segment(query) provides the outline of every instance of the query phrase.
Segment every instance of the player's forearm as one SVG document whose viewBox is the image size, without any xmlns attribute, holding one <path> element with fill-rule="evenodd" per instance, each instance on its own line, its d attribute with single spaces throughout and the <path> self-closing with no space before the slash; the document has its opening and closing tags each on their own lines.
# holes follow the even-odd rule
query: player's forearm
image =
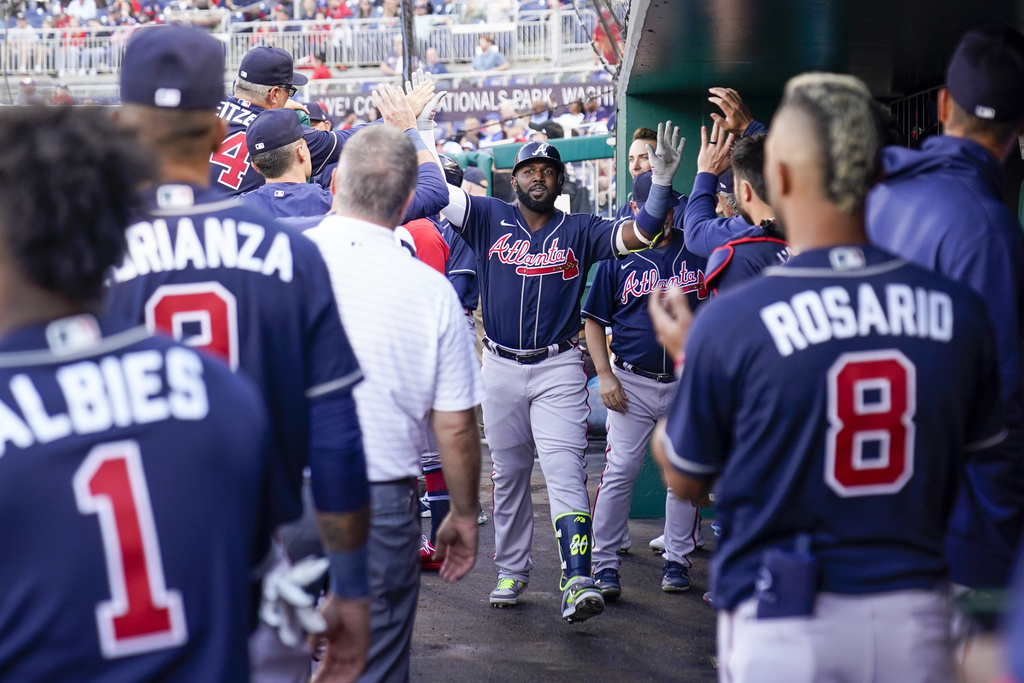
<svg viewBox="0 0 1024 683">
<path fill-rule="evenodd" d="M 665 422 L 663 418 L 658 424 L 650 441 L 650 446 L 653 457 L 662 470 L 664 478 L 668 486 L 676 496 L 682 500 L 688 500 L 699 506 L 707 503 L 708 488 L 704 481 L 686 475 L 678 471 L 669 460 L 664 444 L 665 434 Z"/>
<path fill-rule="evenodd" d="M 401 222 L 406 223 L 410 221 L 438 214 L 448 202 L 449 198 L 446 182 L 438 164 L 433 159 L 428 152 L 420 151 L 416 155 L 419 163 L 417 180 L 413 200 Z"/>
<path fill-rule="evenodd" d="M 476 517 L 479 511 L 480 456 L 480 443 L 475 410 L 469 409 L 461 411 L 450 412 L 444 411 L 433 411 L 432 421 L 445 478 L 450 498 L 452 515 L 463 518 Z"/>
<path fill-rule="evenodd" d="M 366 504 L 350 512 L 343 513 L 317 512 L 316 516 L 324 548 L 329 552 L 353 552 L 363 547 L 367 541 L 370 505 Z"/>
<path fill-rule="evenodd" d="M 470 202 L 468 194 L 464 190 L 448 185 L 448 205 L 441 209 L 441 215 L 449 221 L 454 228 L 464 228 Z"/>
<path fill-rule="evenodd" d="M 620 238 L 620 253 L 623 245 L 629 251 L 641 250 L 651 247 L 654 239 L 662 232 L 670 202 L 672 198 L 672 189 L 670 185 L 653 184 L 648 199 L 637 214 L 635 220 L 624 223 L 621 228 Z"/>
<path fill-rule="evenodd" d="M 367 544 L 370 510 L 368 503 L 355 510 L 344 513 L 331 513 L 317 512 L 317 519 L 326 556 L 328 561 L 329 592 L 340 599 L 348 601 L 364 601 L 369 595 L 368 549 Z"/>
<path fill-rule="evenodd" d="M 604 325 L 590 318 L 585 319 L 585 336 L 589 353 L 599 376 L 604 376 L 612 373 L 609 354 L 607 345 Z"/>
</svg>

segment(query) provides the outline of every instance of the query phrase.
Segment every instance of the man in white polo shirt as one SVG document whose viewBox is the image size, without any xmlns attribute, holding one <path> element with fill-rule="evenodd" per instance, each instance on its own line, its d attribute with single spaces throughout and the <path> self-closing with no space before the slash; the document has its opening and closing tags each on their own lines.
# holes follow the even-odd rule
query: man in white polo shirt
<svg viewBox="0 0 1024 683">
<path fill-rule="evenodd" d="M 434 429 L 451 500 L 451 509 L 438 531 L 435 558 L 443 561 L 440 576 L 453 583 L 470 571 L 476 559 L 480 445 L 474 408 L 482 401 L 483 388 L 476 356 L 457 294 L 445 277 L 403 250 L 393 232 L 410 203 L 418 174 L 414 137 L 389 126 L 370 126 L 350 138 L 343 149 L 332 185 L 334 214 L 304 234 L 318 245 L 328 267 L 345 328 L 365 378 L 354 391 L 366 455 L 372 506 L 369 543 L 369 570 L 371 589 L 371 644 L 364 681 L 406 681 L 409 676 L 409 652 L 419 588 L 420 521 L 416 487 L 429 423 Z"/>
</svg>

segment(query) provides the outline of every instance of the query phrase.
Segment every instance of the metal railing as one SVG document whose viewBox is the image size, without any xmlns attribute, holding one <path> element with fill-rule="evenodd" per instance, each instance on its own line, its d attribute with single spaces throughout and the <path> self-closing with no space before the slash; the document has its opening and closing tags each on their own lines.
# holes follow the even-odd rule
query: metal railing
<svg viewBox="0 0 1024 683">
<path fill-rule="evenodd" d="M 581 24 L 575 13 L 560 11 L 522 13 L 517 21 L 497 24 L 423 23 L 415 26 L 420 58 L 433 47 L 442 63 L 470 63 L 477 54 L 479 38 L 484 35 L 492 36 L 499 51 L 511 62 L 545 60 L 556 66 L 591 61 L 590 38 L 596 18 L 592 12 L 583 15 L 592 25 Z M 332 22 L 267 22 L 235 23 L 228 26 L 228 67 L 236 67 L 242 56 L 255 45 L 271 45 L 288 50 L 297 60 L 321 52 L 329 65 L 353 67 L 377 65 L 392 52 L 394 40 L 402 37 L 401 23 L 379 20 L 347 20 Z"/>
<path fill-rule="evenodd" d="M 937 94 L 940 87 L 935 87 L 889 103 L 892 122 L 901 137 L 900 143 L 907 147 L 915 149 L 919 147 L 923 140 L 927 137 L 941 132 L 937 116 L 936 108 Z"/>
<path fill-rule="evenodd" d="M 589 64 L 592 60 L 590 39 L 596 19 L 592 11 L 583 13 L 583 24 L 574 12 L 554 11 L 522 13 L 517 21 L 498 24 L 468 24 L 452 23 L 418 24 L 416 33 L 421 56 L 430 48 L 436 49 L 441 63 L 462 64 L 472 62 L 481 35 L 493 35 L 497 47 L 511 64 L 532 61 L 543 61 L 554 67 Z M 225 44 L 228 71 L 236 71 L 244 54 L 256 45 L 271 45 L 286 49 L 298 62 L 323 52 L 329 67 L 350 68 L 376 65 L 385 60 L 401 32 L 400 24 L 379 20 L 344 20 L 323 22 L 311 21 L 224 23 L 210 33 Z M 131 34 L 140 26 L 14 30 L 0 34 L 0 68 L 11 74 L 40 73 L 79 75 L 119 72 L 125 44 Z"/>
</svg>

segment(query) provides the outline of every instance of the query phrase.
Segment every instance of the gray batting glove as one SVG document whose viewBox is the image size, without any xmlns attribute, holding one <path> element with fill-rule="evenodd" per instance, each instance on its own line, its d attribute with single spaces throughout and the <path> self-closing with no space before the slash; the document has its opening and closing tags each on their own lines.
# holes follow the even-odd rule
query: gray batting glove
<svg viewBox="0 0 1024 683">
<path fill-rule="evenodd" d="M 447 93 L 447 91 L 441 91 L 436 93 L 431 100 L 423 109 L 417 118 L 417 129 L 421 131 L 429 131 L 434 129 L 434 119 L 439 107 L 441 101 Z"/>
<path fill-rule="evenodd" d="M 304 642 L 307 634 L 324 633 L 327 624 L 316 608 L 316 598 L 304 588 L 325 575 L 330 562 L 325 558 L 308 557 L 290 567 L 282 565 L 276 567 L 264 577 L 260 617 L 263 621 L 276 630 L 282 643 L 293 648 Z"/>
<path fill-rule="evenodd" d="M 680 137 L 680 129 L 669 120 L 663 124 L 659 122 L 657 136 L 657 149 L 653 149 L 649 144 L 646 145 L 648 152 L 650 165 L 653 173 L 652 182 L 659 185 L 672 185 L 672 180 L 680 165 L 683 151 L 686 140 Z"/>
</svg>

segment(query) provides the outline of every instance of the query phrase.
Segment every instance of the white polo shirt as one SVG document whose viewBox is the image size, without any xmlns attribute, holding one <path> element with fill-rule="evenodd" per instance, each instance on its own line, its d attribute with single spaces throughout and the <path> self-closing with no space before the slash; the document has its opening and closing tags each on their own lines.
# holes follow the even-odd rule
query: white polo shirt
<svg viewBox="0 0 1024 683">
<path fill-rule="evenodd" d="M 400 246 L 393 230 L 350 217 L 327 216 L 321 224 L 304 232 L 319 248 L 328 268 L 344 327 L 365 378 L 354 390 L 370 482 L 384 482 L 421 474 L 421 454 L 427 450 L 427 428 L 430 410 L 453 412 L 473 408 L 483 400 L 483 386 L 476 354 L 470 336 L 466 334 L 464 312 L 455 290 L 444 276 L 415 258 Z"/>
</svg>

